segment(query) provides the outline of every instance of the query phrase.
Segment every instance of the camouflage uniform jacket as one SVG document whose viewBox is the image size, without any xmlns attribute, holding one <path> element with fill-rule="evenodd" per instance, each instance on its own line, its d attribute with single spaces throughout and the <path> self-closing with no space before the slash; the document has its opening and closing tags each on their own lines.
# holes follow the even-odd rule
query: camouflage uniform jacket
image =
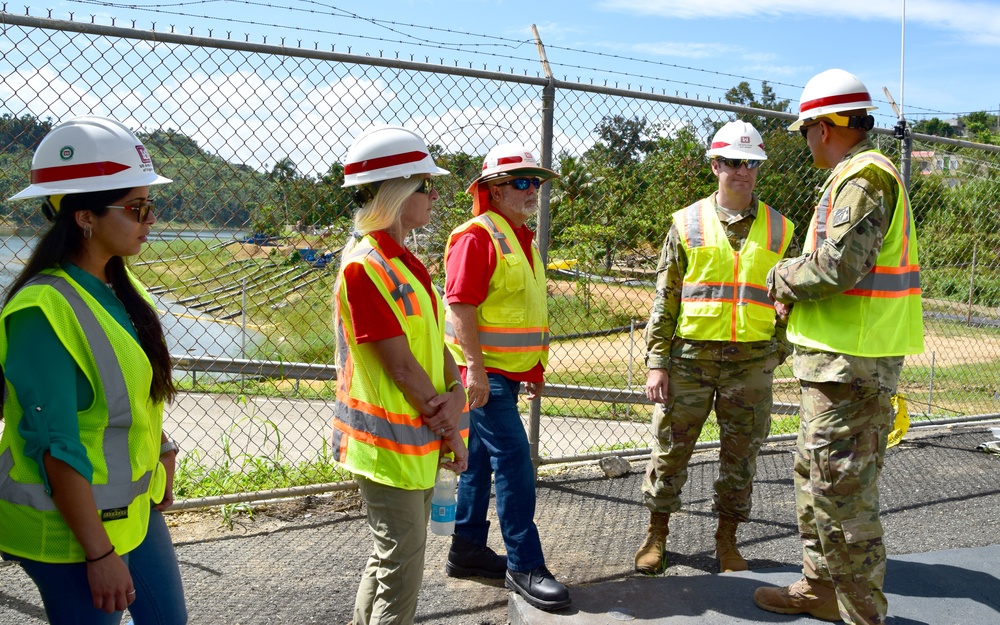
<svg viewBox="0 0 1000 625">
<path fill-rule="evenodd" d="M 776 318 L 776 336 L 770 341 L 746 342 L 710 341 L 697 341 L 674 336 L 679 315 L 683 280 L 687 267 L 687 259 L 676 224 L 672 224 L 663 244 L 657 270 L 656 293 L 645 335 L 647 345 L 646 364 L 648 368 L 667 368 L 671 357 L 694 359 L 738 361 L 762 358 L 777 352 L 781 361 L 791 353 L 792 348 L 785 337 L 786 322 Z M 730 223 L 720 218 L 730 244 L 734 250 L 741 250 L 757 215 L 758 200 L 755 195 L 751 202 L 751 207 L 742 217 Z M 794 239 L 786 249 L 785 258 L 799 256 L 800 245 Z M 715 192 L 710 198 L 718 210 Z"/>
<path fill-rule="evenodd" d="M 831 214 L 843 208 L 849 215 L 849 221 L 829 226 L 824 243 L 811 253 L 794 259 L 780 261 L 768 276 L 769 295 L 776 301 L 790 303 L 823 299 L 851 289 L 874 267 L 890 224 L 901 188 L 892 175 L 872 164 L 842 183 L 834 206 L 830 207 Z M 872 358 L 825 352 L 796 346 L 794 372 L 797 378 L 813 382 L 831 382 L 869 384 L 885 378 L 902 365 L 902 357 Z M 874 148 L 868 140 L 864 140 L 849 150 L 824 183 L 823 190 L 845 168 L 854 155 Z"/>
</svg>

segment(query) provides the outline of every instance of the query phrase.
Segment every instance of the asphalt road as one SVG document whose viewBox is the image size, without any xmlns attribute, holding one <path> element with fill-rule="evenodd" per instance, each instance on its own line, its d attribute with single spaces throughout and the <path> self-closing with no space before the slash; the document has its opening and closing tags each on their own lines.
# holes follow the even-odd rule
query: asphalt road
<svg viewBox="0 0 1000 625">
<path fill-rule="evenodd" d="M 193 531 L 180 525 L 174 532 L 192 625 L 345 624 L 349 621 L 359 575 L 370 548 L 363 509 L 354 497 L 316 497 L 271 507 L 236 519 L 233 530 L 219 527 L 216 517 L 209 530 Z M 888 550 L 892 556 L 1000 544 L 1000 457 L 974 450 L 977 445 L 993 437 L 986 425 L 970 425 L 946 429 L 910 431 L 902 444 L 889 452 L 881 481 L 883 519 Z M 637 461 L 628 475 L 610 480 L 593 464 L 570 467 L 546 467 L 539 481 L 537 520 L 550 570 L 571 588 L 634 579 L 631 556 L 642 539 L 648 516 L 638 497 L 643 464 Z M 800 554 L 795 522 L 791 470 L 793 445 L 789 443 L 767 444 L 759 459 L 752 522 L 740 527 L 741 548 L 753 569 L 797 566 Z M 501 625 L 508 622 L 508 594 L 499 581 L 449 579 L 442 571 L 449 540 L 431 535 L 428 540 L 427 559 L 417 623 L 476 625 Z M 714 450 L 696 454 L 691 464 L 684 511 L 672 518 L 666 577 L 714 573 L 712 483 L 718 468 Z M 36 591 L 17 566 L 0 566 L 0 625 L 33 625 L 45 622 Z M 502 550 L 496 525 L 491 530 L 491 544 Z M 749 597 L 719 595 L 718 601 L 749 601 Z M 616 606 L 616 597 L 608 595 L 608 606 Z"/>
</svg>

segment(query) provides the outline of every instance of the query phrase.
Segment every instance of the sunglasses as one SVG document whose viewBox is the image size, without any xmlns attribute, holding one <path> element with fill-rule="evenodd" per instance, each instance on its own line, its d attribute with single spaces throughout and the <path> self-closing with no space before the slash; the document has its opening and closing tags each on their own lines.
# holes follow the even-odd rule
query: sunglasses
<svg viewBox="0 0 1000 625">
<path fill-rule="evenodd" d="M 137 215 L 137 221 L 141 223 L 145 222 L 154 208 L 154 200 L 148 199 L 136 205 L 109 205 L 104 208 L 110 208 L 136 211 Z"/>
<path fill-rule="evenodd" d="M 414 192 L 425 194 L 430 194 L 434 189 L 434 184 L 432 178 L 426 178 L 421 181 L 420 186 Z"/>
<path fill-rule="evenodd" d="M 822 122 L 817 122 L 813 124 L 805 125 L 800 126 L 799 131 L 804 140 L 808 138 L 808 133 L 809 129 L 820 124 Z"/>
<path fill-rule="evenodd" d="M 724 158 L 720 158 L 719 160 L 728 167 L 735 169 L 737 169 L 741 166 L 745 165 L 750 170 L 758 168 L 762 162 L 761 160 L 738 159 Z"/>
<path fill-rule="evenodd" d="M 497 185 L 498 186 L 503 186 L 508 185 L 513 186 L 516 190 L 523 191 L 532 186 L 536 189 L 540 188 L 542 181 L 538 178 L 515 178 Z"/>
</svg>

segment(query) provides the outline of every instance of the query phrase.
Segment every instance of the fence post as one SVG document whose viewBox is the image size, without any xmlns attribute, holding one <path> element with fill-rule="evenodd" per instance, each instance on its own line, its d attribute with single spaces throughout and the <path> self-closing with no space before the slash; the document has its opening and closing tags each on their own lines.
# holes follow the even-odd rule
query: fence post
<svg viewBox="0 0 1000 625">
<path fill-rule="evenodd" d="M 552 169 L 552 152 L 554 117 L 555 83 L 545 53 L 544 47 L 538 34 L 536 27 L 532 26 L 540 59 L 548 81 L 542 92 L 542 126 L 541 149 L 541 167 Z M 543 186 L 540 192 L 540 200 L 538 226 L 536 238 L 543 267 L 547 264 L 547 255 L 551 230 L 550 224 L 549 205 L 551 184 Z M 537 396 L 530 402 L 529 413 L 529 428 L 528 435 L 530 452 L 537 477 L 537 468 L 541 465 L 540 450 L 540 419 L 541 397 Z"/>
</svg>

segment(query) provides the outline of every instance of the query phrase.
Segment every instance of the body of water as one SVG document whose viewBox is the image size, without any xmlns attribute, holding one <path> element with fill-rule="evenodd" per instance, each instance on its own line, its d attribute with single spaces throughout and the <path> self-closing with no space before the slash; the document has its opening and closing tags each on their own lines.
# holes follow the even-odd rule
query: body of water
<svg viewBox="0 0 1000 625">
<path fill-rule="evenodd" d="M 251 356 L 254 348 L 263 338 L 256 332 L 248 330 L 245 337 L 240 325 L 222 321 L 164 298 L 153 296 L 160 311 L 170 354 L 203 357 L 246 358 L 249 351 Z M 33 248 L 36 238 L 14 235 L 0 236 L 0 292 L 5 293 L 7 287 L 22 269 Z M 157 239 L 183 238 L 214 239 L 221 241 L 231 241 L 242 233 L 232 231 L 206 233 L 184 232 L 176 233 L 157 233 Z"/>
</svg>

